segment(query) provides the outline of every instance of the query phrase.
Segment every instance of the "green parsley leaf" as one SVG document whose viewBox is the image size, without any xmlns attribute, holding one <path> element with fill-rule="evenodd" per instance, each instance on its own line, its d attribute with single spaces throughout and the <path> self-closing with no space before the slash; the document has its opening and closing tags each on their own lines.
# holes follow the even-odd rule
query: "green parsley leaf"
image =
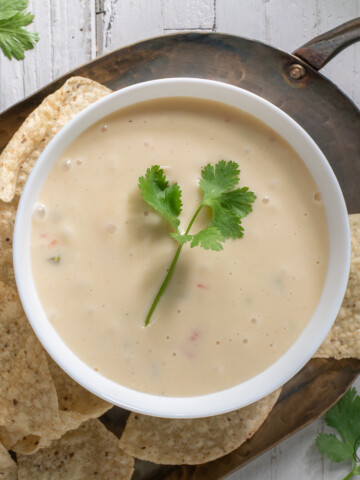
<svg viewBox="0 0 360 480">
<path fill-rule="evenodd" d="M 359 441 L 360 433 L 360 397 L 356 395 L 356 390 L 352 388 L 341 398 L 339 402 L 328 411 L 325 417 L 325 421 L 327 425 L 338 430 L 344 442 L 350 446 L 353 450 L 356 442 Z"/>
<path fill-rule="evenodd" d="M 193 248 L 199 245 L 203 248 L 207 250 L 211 250 L 218 251 L 223 250 L 223 246 L 219 243 L 225 240 L 221 232 L 217 227 L 209 226 L 204 229 L 193 235 L 189 235 L 171 234 L 171 236 L 181 244 L 185 243 L 190 242 L 190 247 Z"/>
<path fill-rule="evenodd" d="M 27 8 L 28 0 L 1 0 L 0 3 L 0 20 L 7 19 L 12 17 L 19 11 L 23 10 Z"/>
<path fill-rule="evenodd" d="M 170 233 L 171 237 L 175 239 L 178 243 L 182 245 L 192 240 L 194 235 L 175 233 Z"/>
<path fill-rule="evenodd" d="M 26 26 L 32 23 L 34 16 L 30 13 L 23 11 L 26 9 L 28 2 L 23 0 L 3 0 L 0 4 L 0 47 L 5 55 L 10 59 L 14 58 L 20 60 L 24 58 L 24 51 L 33 48 L 35 44 L 39 39 L 38 34 L 34 32 L 30 32 L 24 28 Z"/>
<path fill-rule="evenodd" d="M 199 185 L 204 194 L 203 199 L 192 218 L 184 234 L 180 233 L 179 228 L 180 222 L 179 217 L 182 207 L 180 186 L 176 183 L 170 185 L 162 169 L 157 165 L 147 169 L 145 176 L 139 177 L 139 188 L 143 198 L 149 205 L 169 222 L 176 232 L 169 233 L 179 244 L 173 260 L 166 276 L 155 298 L 146 318 L 145 325 L 147 325 L 172 275 L 183 245 L 189 242 L 191 248 L 199 246 L 207 250 L 219 251 L 223 249 L 222 243 L 229 238 L 236 239 L 242 237 L 244 229 L 241 224 L 241 219 L 248 215 L 252 210 L 252 204 L 256 198 L 255 194 L 246 187 L 234 189 L 239 181 L 240 171 L 236 162 L 220 160 L 215 166 L 208 164 L 202 169 L 201 178 Z M 199 213 L 203 207 L 209 207 L 212 211 L 211 225 L 190 236 L 189 232 Z"/>
<path fill-rule="evenodd" d="M 360 466 L 356 464 L 357 458 L 356 454 L 360 444 L 360 398 L 357 394 L 355 389 L 351 388 L 327 413 L 325 417 L 325 421 L 327 425 L 337 430 L 341 439 L 333 434 L 319 434 L 316 439 L 316 443 L 321 453 L 325 454 L 330 460 L 337 462 L 352 460 L 353 464 L 353 470 L 346 476 L 344 480 L 358 474 L 360 470 Z"/>
<path fill-rule="evenodd" d="M 340 462 L 348 460 L 353 458 L 354 453 L 353 448 L 338 439 L 335 435 L 331 434 L 326 434 L 320 433 L 316 439 L 316 443 L 321 453 L 325 454 L 331 461 Z"/>
<path fill-rule="evenodd" d="M 200 183 L 200 187 L 204 194 L 202 204 L 211 208 L 213 212 L 213 216 L 211 225 L 219 229 L 225 239 L 230 238 L 236 239 L 243 237 L 243 229 L 241 225 L 241 220 L 252 211 L 252 204 L 256 198 L 254 193 L 245 188 L 233 190 L 238 183 L 240 171 L 237 162 L 220 160 L 215 166 L 207 165 L 202 171 Z"/>
<path fill-rule="evenodd" d="M 150 206 L 167 220 L 177 232 L 180 224 L 179 216 L 182 210 L 181 193 L 179 185 L 175 183 L 170 186 L 162 169 L 157 165 L 155 165 L 147 169 L 145 176 L 141 176 L 139 179 L 139 188 L 143 198 Z"/>
<path fill-rule="evenodd" d="M 200 231 L 196 234 L 192 235 L 192 240 L 189 246 L 192 248 L 199 245 L 206 250 L 210 249 L 214 251 L 219 251 L 224 249 L 221 243 L 225 240 L 223 235 L 220 230 L 216 227 L 212 226 L 209 226 L 204 229 Z"/>
</svg>

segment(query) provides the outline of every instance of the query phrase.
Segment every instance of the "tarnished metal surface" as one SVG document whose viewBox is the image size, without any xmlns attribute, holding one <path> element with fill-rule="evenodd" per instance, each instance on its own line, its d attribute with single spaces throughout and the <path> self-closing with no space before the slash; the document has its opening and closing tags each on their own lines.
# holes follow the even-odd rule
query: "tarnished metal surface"
<svg viewBox="0 0 360 480">
<path fill-rule="evenodd" d="M 348 46 L 360 40 L 360 18 L 356 18 L 325 33 L 315 38 L 298 49 L 292 54 L 304 60 L 315 69 L 318 70 L 325 66 L 332 58 Z"/>
</svg>

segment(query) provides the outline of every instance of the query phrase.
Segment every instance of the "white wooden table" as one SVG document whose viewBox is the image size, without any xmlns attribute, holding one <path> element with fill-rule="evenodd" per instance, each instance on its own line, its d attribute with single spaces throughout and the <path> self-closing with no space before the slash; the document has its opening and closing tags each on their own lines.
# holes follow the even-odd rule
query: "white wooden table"
<svg viewBox="0 0 360 480">
<path fill-rule="evenodd" d="M 360 16 L 360 0 L 136 0 L 30 0 L 29 8 L 35 14 L 34 29 L 40 34 L 40 40 L 34 50 L 27 52 L 23 62 L 10 61 L 0 54 L 0 112 L 64 73 L 96 57 L 119 47 L 150 37 L 179 31 L 200 30 L 235 34 L 262 41 L 287 52 L 291 52 L 310 39 L 344 22 Z M 345 466 L 330 463 L 318 453 L 314 443 L 317 433 L 325 430 L 323 420 L 318 420 L 292 437 L 229 477 L 230 480 L 341 480 L 348 471 Z M 339 86 L 356 104 L 360 107 L 360 43 L 350 47 L 323 69 L 322 73 Z M 360 390 L 360 380 L 356 383 Z"/>
</svg>

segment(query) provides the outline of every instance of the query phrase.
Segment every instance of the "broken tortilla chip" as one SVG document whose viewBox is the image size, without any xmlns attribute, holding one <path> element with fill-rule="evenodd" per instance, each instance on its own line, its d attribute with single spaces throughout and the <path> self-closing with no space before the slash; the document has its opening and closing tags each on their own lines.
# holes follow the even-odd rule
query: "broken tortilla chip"
<svg viewBox="0 0 360 480">
<path fill-rule="evenodd" d="M 16 480 L 18 479 L 17 470 L 17 466 L 15 462 L 13 460 L 4 446 L 0 443 L 0 479 L 3 480 Z"/>
<path fill-rule="evenodd" d="M 197 419 L 167 419 L 147 416 L 135 413 L 131 414 L 128 420 L 124 431 L 120 439 L 120 447 L 130 455 L 140 459 L 159 464 L 177 465 L 184 464 L 192 465 L 205 463 L 223 456 L 236 449 L 252 436 L 260 427 L 266 419 L 274 406 L 280 394 L 281 388 L 266 397 L 253 404 L 238 410 L 217 416 Z"/>
<path fill-rule="evenodd" d="M 15 285 L 12 256 L 13 255 L 12 248 L 13 232 L 18 202 L 18 197 L 16 197 L 9 203 L 0 202 L 0 281 L 6 284 Z"/>
<path fill-rule="evenodd" d="M 99 420 L 89 420 L 81 425 L 79 429 L 68 432 L 60 439 L 53 442 L 50 447 L 39 451 L 30 456 L 18 456 L 18 480 L 61 480 L 65 479 L 78 480 L 89 480 L 93 478 L 99 480 L 126 480 L 132 478 L 134 459 L 121 451 L 117 437 L 107 430 Z"/>
<path fill-rule="evenodd" d="M 335 322 L 325 340 L 314 356 L 315 357 L 331 357 L 336 359 L 349 358 L 360 358 L 360 214 L 353 214 L 349 216 L 351 235 L 351 263 L 348 284 L 343 302 Z"/>
<path fill-rule="evenodd" d="M 0 375 L 0 439 L 7 449 L 14 448 L 14 443 L 30 434 L 38 444 L 41 437 L 48 437 L 52 431 L 59 430 L 60 420 L 56 390 L 50 375 L 44 350 L 34 334 L 23 311 L 17 292 L 12 288 L 7 286 L 0 282 L 0 336 L 1 340 L 0 353 L 0 362 L 1 366 Z"/>
<path fill-rule="evenodd" d="M 45 147 L 58 131 L 78 113 L 86 107 L 111 92 L 108 88 L 87 78 L 77 77 L 71 77 L 63 86 L 51 95 L 45 98 L 41 105 L 30 114 L 10 141 L 0 156 L 0 200 L 10 202 L 16 193 L 20 195 L 26 180 L 37 159 Z"/>
<path fill-rule="evenodd" d="M 61 422 L 61 428 L 63 433 L 69 430 L 76 429 L 80 424 L 89 419 L 93 418 L 97 418 L 110 409 L 112 405 L 91 393 L 78 384 L 69 376 L 48 356 L 48 362 L 50 373 L 54 382 L 58 397 Z"/>
</svg>

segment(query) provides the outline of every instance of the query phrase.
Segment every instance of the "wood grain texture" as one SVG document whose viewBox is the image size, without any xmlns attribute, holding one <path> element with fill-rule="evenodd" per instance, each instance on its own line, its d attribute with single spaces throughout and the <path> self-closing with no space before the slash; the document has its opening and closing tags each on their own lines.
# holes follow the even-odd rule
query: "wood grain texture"
<svg viewBox="0 0 360 480">
<path fill-rule="evenodd" d="M 167 0 L 163 2 L 164 28 L 165 32 L 169 31 L 173 32 L 177 30 L 211 30 L 214 28 L 215 16 L 215 4 L 214 0 L 184 0 L 180 2 L 177 0 Z"/>
<path fill-rule="evenodd" d="M 123 0 L 104 0 L 102 4 L 102 33 L 101 31 L 103 50 L 98 52 L 100 54 L 109 52 L 124 45 L 135 42 L 142 39 L 164 34 L 163 4 L 162 0 L 149 0 L 145 1 Z"/>
<path fill-rule="evenodd" d="M 213 30 L 253 38 L 290 52 L 317 35 L 337 25 L 360 15 L 360 0 L 293 0 L 289 3 L 278 0 L 82 0 L 30 0 L 30 8 L 35 14 L 35 23 L 30 28 L 40 32 L 40 41 L 33 51 L 28 51 L 23 62 L 9 61 L 0 54 L 0 110 L 3 110 L 67 71 L 95 57 L 132 42 L 153 36 L 180 30 Z M 331 463 L 319 455 L 313 443 L 318 432 L 326 430 L 322 421 L 318 420 L 300 432 L 232 475 L 228 478 L 232 480 L 337 480 L 344 477 L 347 471 L 346 466 Z M 360 106 L 360 43 L 344 51 L 323 69 L 322 73 L 334 81 L 356 104 Z M 356 384 L 360 389 L 360 380 Z"/>
<path fill-rule="evenodd" d="M 35 15 L 34 24 L 28 27 L 38 32 L 40 39 L 34 49 L 26 52 L 25 60 L 21 62 L 10 61 L 1 54 L 0 59 L 0 82 L 1 102 L 1 111 L 37 90 L 55 78 L 80 65 L 92 59 L 96 51 L 93 44 L 94 21 L 92 11 L 95 11 L 93 0 L 66 0 L 46 2 L 42 0 L 29 0 L 29 10 Z"/>
</svg>

